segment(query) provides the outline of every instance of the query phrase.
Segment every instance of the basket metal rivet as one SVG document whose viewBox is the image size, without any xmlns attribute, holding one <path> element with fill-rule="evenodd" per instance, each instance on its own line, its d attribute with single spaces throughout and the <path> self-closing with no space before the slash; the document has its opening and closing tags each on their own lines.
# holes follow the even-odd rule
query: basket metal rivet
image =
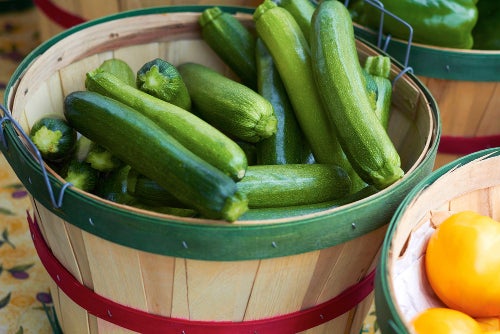
<svg viewBox="0 0 500 334">
<path fill-rule="evenodd" d="M 354 223 L 351 224 L 352 229 L 356 229 L 356 224 Z"/>
<path fill-rule="evenodd" d="M 184 241 L 182 241 L 182 246 L 187 249 L 188 247 L 187 243 Z"/>
<path fill-rule="evenodd" d="M 109 317 L 112 317 L 112 314 L 110 310 L 108 308 L 107 313 Z"/>
<path fill-rule="evenodd" d="M 277 248 L 277 244 L 274 240 L 272 243 L 272 247 L 275 248 Z"/>
<path fill-rule="evenodd" d="M 31 185 L 32 183 L 32 181 L 30 177 L 28 175 L 28 181 Z"/>
<path fill-rule="evenodd" d="M 319 315 L 320 319 L 324 319 L 324 318 L 323 314 L 321 314 Z"/>
<path fill-rule="evenodd" d="M 93 222 L 92 218 L 87 219 L 89 220 L 90 225 L 94 226 L 94 222 Z"/>
<path fill-rule="evenodd" d="M 445 67 L 446 71 L 448 71 L 449 72 L 451 68 L 450 65 L 446 65 Z"/>
<path fill-rule="evenodd" d="M 59 275 L 57 273 L 56 278 L 59 283 L 61 280 Z"/>
</svg>

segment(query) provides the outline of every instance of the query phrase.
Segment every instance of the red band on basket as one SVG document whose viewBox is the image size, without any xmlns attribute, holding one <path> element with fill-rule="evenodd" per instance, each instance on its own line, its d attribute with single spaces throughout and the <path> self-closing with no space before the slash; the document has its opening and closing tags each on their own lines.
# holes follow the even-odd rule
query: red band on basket
<svg viewBox="0 0 500 334">
<path fill-rule="evenodd" d="M 193 321 L 185 319 L 164 317 L 122 305 L 99 295 L 76 280 L 72 275 L 54 256 L 43 238 L 36 220 L 27 212 L 27 218 L 34 245 L 40 259 L 49 274 L 62 291 L 76 303 L 93 315 L 127 329 L 143 333 L 157 333 L 161 332 L 195 334 L 287 334 L 301 332 L 331 320 L 345 313 L 357 305 L 373 291 L 375 271 L 370 273 L 358 283 L 348 288 L 331 300 L 305 310 L 265 319 L 239 322 L 223 321 Z"/>
<path fill-rule="evenodd" d="M 500 135 L 491 135 L 489 136 L 468 137 L 448 136 L 441 136 L 439 145 L 438 150 L 440 153 L 459 154 L 469 154 L 486 149 L 496 147 L 500 147 Z"/>
<path fill-rule="evenodd" d="M 82 23 L 86 21 L 85 19 L 81 17 L 71 13 L 59 7 L 53 3 L 49 0 L 34 0 L 35 5 L 49 18 L 56 23 L 62 27 L 67 29 Z"/>
</svg>

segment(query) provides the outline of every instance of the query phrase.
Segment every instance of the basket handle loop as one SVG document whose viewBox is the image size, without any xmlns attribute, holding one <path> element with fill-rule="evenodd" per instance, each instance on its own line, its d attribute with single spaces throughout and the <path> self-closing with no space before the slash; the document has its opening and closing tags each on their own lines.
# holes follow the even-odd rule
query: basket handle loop
<svg viewBox="0 0 500 334">
<path fill-rule="evenodd" d="M 413 37 L 413 27 L 407 22 L 401 18 L 389 11 L 384 8 L 384 4 L 379 0 L 362 0 L 380 11 L 380 23 L 378 29 L 377 43 L 377 47 L 386 52 L 390 43 L 392 37 L 389 33 L 385 38 L 384 44 L 382 47 L 382 42 L 384 38 L 383 32 L 384 18 L 386 14 L 393 18 L 408 28 L 409 33 L 408 37 L 407 44 L 403 66 L 402 71 L 393 79 L 392 84 L 394 88 L 396 81 L 406 73 L 413 73 L 413 69 L 408 65 L 409 61 L 411 48 Z M 350 0 L 344 0 L 344 5 L 348 7 Z"/>
<path fill-rule="evenodd" d="M 47 188 L 52 205 L 56 209 L 61 208 L 65 192 L 68 187 L 73 185 L 69 182 L 64 183 L 60 191 L 57 201 L 55 197 L 54 192 L 49 180 L 48 174 L 39 150 L 19 124 L 12 116 L 12 115 L 7 108 L 0 104 L 0 108 L 3 112 L 3 116 L 0 120 L 0 142 L 7 151 L 8 149 L 8 145 L 4 131 L 3 123 L 6 123 L 7 119 L 15 127 L 26 141 L 34 153 L 37 161 L 41 169 L 43 178 Z"/>
</svg>

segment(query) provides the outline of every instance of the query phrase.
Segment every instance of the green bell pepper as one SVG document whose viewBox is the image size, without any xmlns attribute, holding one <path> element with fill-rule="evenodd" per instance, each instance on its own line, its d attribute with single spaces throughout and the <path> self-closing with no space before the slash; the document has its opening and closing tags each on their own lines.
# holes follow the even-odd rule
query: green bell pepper
<svg viewBox="0 0 500 334">
<path fill-rule="evenodd" d="M 477 3 L 478 13 L 479 11 L 478 21 L 472 32 L 474 40 L 473 49 L 490 50 L 500 50 L 500 0 L 481 0 Z"/>
<path fill-rule="evenodd" d="M 442 47 L 469 49 L 473 47 L 473 40 L 472 31 L 478 19 L 478 10 L 476 6 L 477 0 L 380 0 L 385 9 L 411 25 L 413 29 L 413 42 Z M 349 6 L 354 21 L 366 27 L 378 30 L 380 19 L 380 10 L 362 0 L 352 2 Z M 384 33 L 400 39 L 408 39 L 409 29 L 403 24 L 389 15 L 384 15 Z"/>
</svg>

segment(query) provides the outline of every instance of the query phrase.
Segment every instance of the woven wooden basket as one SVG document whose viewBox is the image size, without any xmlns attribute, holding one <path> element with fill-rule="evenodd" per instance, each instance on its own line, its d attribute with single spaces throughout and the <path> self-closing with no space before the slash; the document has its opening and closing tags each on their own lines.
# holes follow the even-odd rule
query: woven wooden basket
<svg viewBox="0 0 500 334">
<path fill-rule="evenodd" d="M 407 64 L 430 91 L 438 104 L 442 122 L 442 134 L 436 160 L 436 168 L 444 165 L 458 158 L 471 153 L 492 147 L 500 147 L 500 50 L 468 50 L 437 47 L 412 42 L 408 58 L 408 42 L 393 38 L 387 45 L 387 52 L 401 62 Z M 378 40 L 378 34 L 355 23 L 356 34 L 369 41 L 376 44 Z"/>
<path fill-rule="evenodd" d="M 468 155 L 435 171 L 410 192 L 397 211 L 389 227 L 382 250 L 376 285 L 376 304 L 377 318 L 383 333 L 410 333 L 409 323 L 413 317 L 427 308 L 444 306 L 433 292 L 426 278 L 424 267 L 425 246 L 434 229 L 431 224 L 431 218 L 438 221 L 440 219 L 438 215 L 465 210 L 472 210 L 491 217 L 496 220 L 500 220 L 500 148 L 494 148 Z"/>
<path fill-rule="evenodd" d="M 49 169 L 45 180 L 43 170 L 22 134 L 10 120 L 4 122 L 5 142 L 2 149 L 7 159 L 32 196 L 34 213 L 29 219 L 38 253 L 54 282 L 52 291 L 60 324 L 67 333 L 156 333 L 160 332 L 177 333 L 358 333 L 372 303 L 373 277 L 387 225 L 396 207 L 411 188 L 432 171 L 440 134 L 439 114 L 433 98 L 416 77 L 405 73 L 395 83 L 389 131 L 402 160 L 402 166 L 406 173 L 403 179 L 374 195 L 342 207 L 308 215 L 287 218 L 265 217 L 228 223 L 218 221 L 161 215 L 112 203 L 71 187 L 62 192 L 65 182 Z M 49 112 L 62 112 L 63 97 L 72 91 L 84 89 L 84 73 L 100 65 L 103 60 L 114 57 L 123 59 L 136 70 L 145 62 L 158 56 L 176 64 L 186 61 L 195 61 L 229 73 L 227 69 L 201 38 L 197 20 L 203 8 L 186 6 L 145 9 L 117 14 L 88 22 L 66 31 L 40 46 L 19 67 L 8 86 L 6 103 L 19 127 L 27 131 L 36 119 Z M 223 7 L 252 28 L 252 10 L 235 7 Z M 361 60 L 380 51 L 358 40 L 357 46 Z M 393 80 L 402 70 L 401 65 L 394 61 L 391 73 Z M 63 194 L 62 203 L 54 205 L 53 197 Z"/>
</svg>

